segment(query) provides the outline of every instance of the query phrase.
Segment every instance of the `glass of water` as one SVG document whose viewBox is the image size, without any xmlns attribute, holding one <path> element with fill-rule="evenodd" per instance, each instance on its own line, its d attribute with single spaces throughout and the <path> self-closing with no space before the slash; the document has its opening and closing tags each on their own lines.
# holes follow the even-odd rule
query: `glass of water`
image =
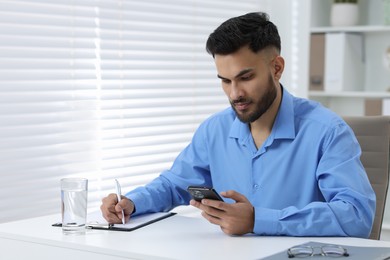
<svg viewBox="0 0 390 260">
<path fill-rule="evenodd" d="M 61 188 L 61 201 L 62 223 L 62 229 L 64 234 L 85 234 L 85 230 L 87 211 L 88 182 L 88 180 L 84 178 L 65 178 L 60 180 Z"/>
</svg>

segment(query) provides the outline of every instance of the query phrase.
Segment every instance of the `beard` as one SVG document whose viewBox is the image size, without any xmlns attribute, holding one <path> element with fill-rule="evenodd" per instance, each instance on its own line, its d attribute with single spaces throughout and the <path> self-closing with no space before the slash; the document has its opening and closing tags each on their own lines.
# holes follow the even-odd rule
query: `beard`
<svg viewBox="0 0 390 260">
<path fill-rule="evenodd" d="M 259 101 L 254 100 L 250 98 L 240 98 L 236 100 L 230 100 L 231 105 L 237 116 L 241 122 L 246 123 L 252 123 L 258 119 L 269 109 L 276 98 L 277 94 L 276 86 L 272 80 L 271 76 L 268 77 L 267 87 L 266 91 Z M 255 111 L 247 111 L 245 110 L 241 111 L 237 111 L 235 107 L 235 103 L 254 103 L 255 107 Z"/>
</svg>

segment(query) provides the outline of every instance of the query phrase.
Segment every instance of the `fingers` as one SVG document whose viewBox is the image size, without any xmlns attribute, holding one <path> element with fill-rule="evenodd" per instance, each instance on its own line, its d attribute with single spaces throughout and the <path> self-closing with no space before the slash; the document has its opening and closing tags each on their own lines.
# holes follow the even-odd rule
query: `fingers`
<svg viewBox="0 0 390 260">
<path fill-rule="evenodd" d="M 201 210 L 202 211 L 201 215 L 212 224 L 221 225 L 221 221 L 219 217 L 218 217 L 220 214 L 219 210 L 211 207 L 204 204 L 202 204 L 208 200 L 204 199 L 203 198 L 202 202 L 199 202 L 195 200 L 191 200 L 189 204 Z"/>
<path fill-rule="evenodd" d="M 123 210 L 125 217 L 126 222 L 129 220 L 130 216 L 134 211 L 135 207 L 133 202 L 131 200 L 124 196 L 121 196 L 121 201 L 116 205 L 116 209 L 121 218 L 122 216 L 122 210 Z"/>
<path fill-rule="evenodd" d="M 248 200 L 245 196 L 240 193 L 237 192 L 233 190 L 228 190 L 230 191 L 222 192 L 221 191 L 221 195 L 226 198 L 229 198 L 235 200 L 237 202 L 248 202 Z"/>
<path fill-rule="evenodd" d="M 224 212 L 225 205 L 228 205 L 224 202 L 223 202 L 215 200 L 204 199 L 200 202 L 193 200 L 190 201 L 190 205 L 191 205 L 201 210 L 202 210 L 202 215 L 204 213 L 208 215 L 213 218 L 220 218 Z"/>
<path fill-rule="evenodd" d="M 204 211 L 202 211 L 201 215 L 207 220 L 211 223 L 217 225 L 221 226 L 223 223 L 221 219 L 222 218 L 219 218 L 215 216 L 209 214 Z"/>
<path fill-rule="evenodd" d="M 236 202 L 231 204 L 219 201 L 214 200 L 204 199 L 200 202 L 193 200 L 189 201 L 191 205 L 198 208 L 198 209 L 202 210 L 202 216 L 210 222 L 210 223 L 215 224 L 220 226 L 223 232 L 229 235 L 240 235 L 252 232 L 254 224 L 254 211 L 253 207 L 247 198 L 243 195 L 238 192 L 232 191 L 221 192 L 221 196 L 235 200 Z"/>
<path fill-rule="evenodd" d="M 102 216 L 106 219 L 108 223 L 119 223 L 118 221 L 120 220 L 117 215 L 116 213 L 115 206 L 117 203 L 116 195 L 114 194 L 109 194 L 108 196 L 102 199 L 102 203 L 100 207 L 102 214 Z"/>
<path fill-rule="evenodd" d="M 116 212 L 122 212 L 120 211 L 124 210 L 130 206 L 127 204 L 128 200 L 125 196 L 121 196 L 121 200 L 115 205 L 115 208 Z"/>
<path fill-rule="evenodd" d="M 117 201 L 117 195 L 115 194 L 109 194 L 108 196 L 102 199 L 102 204 L 100 207 L 102 214 L 102 215 L 107 221 L 109 223 L 113 224 L 122 223 L 122 209 L 123 209 L 125 216 L 126 222 L 129 220 L 130 216 L 134 209 L 134 205 L 131 200 L 130 200 L 124 196 L 122 196 L 122 198 L 120 202 Z"/>
</svg>

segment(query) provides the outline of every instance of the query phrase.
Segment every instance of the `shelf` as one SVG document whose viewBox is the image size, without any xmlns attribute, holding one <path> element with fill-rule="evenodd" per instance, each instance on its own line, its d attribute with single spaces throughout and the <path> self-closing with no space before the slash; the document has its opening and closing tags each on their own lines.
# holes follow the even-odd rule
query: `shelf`
<svg viewBox="0 0 390 260">
<path fill-rule="evenodd" d="M 361 91 L 351 91 L 335 92 L 315 91 L 309 91 L 309 97 L 337 97 L 344 98 L 342 97 L 351 98 L 379 98 L 377 99 L 384 98 L 390 98 L 390 92 L 383 92 L 379 91 L 375 92 Z"/>
<path fill-rule="evenodd" d="M 369 33 L 375 33 L 390 32 L 390 26 L 386 26 L 379 25 L 375 26 L 359 26 L 339 27 L 315 27 L 311 28 L 311 33 L 321 33 L 340 32 L 348 32 Z"/>
<path fill-rule="evenodd" d="M 308 73 L 302 72 L 302 77 L 307 78 L 306 93 L 308 98 L 319 102 L 340 115 L 365 115 L 369 106 L 386 102 L 390 100 L 390 84 L 389 71 L 385 64 L 386 53 L 390 46 L 390 24 L 385 23 L 383 0 L 359 0 L 359 14 L 357 26 L 332 26 L 330 21 L 334 0 L 306 0 L 310 5 L 306 12 L 310 21 L 309 28 L 305 28 L 309 35 L 309 52 Z M 323 91 L 311 91 L 310 83 L 313 78 L 323 85 Z M 324 88 L 333 81 L 340 84 Z M 326 56 L 326 47 L 331 55 Z M 344 39 L 337 42 L 336 37 Z M 335 57 L 340 59 L 331 60 Z M 344 51 L 340 48 L 336 49 L 339 45 Z M 376 102 L 366 102 L 371 100 Z"/>
</svg>

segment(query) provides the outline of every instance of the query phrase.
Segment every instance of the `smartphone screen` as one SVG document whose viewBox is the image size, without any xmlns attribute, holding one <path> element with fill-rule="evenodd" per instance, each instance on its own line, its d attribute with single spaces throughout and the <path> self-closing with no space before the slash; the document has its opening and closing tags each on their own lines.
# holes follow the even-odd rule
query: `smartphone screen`
<svg viewBox="0 0 390 260">
<path fill-rule="evenodd" d="M 210 187 L 193 186 L 189 186 L 187 189 L 189 193 L 190 193 L 194 200 L 199 201 L 200 201 L 205 198 L 206 199 L 210 199 L 223 201 L 222 197 L 212 188 Z"/>
</svg>

